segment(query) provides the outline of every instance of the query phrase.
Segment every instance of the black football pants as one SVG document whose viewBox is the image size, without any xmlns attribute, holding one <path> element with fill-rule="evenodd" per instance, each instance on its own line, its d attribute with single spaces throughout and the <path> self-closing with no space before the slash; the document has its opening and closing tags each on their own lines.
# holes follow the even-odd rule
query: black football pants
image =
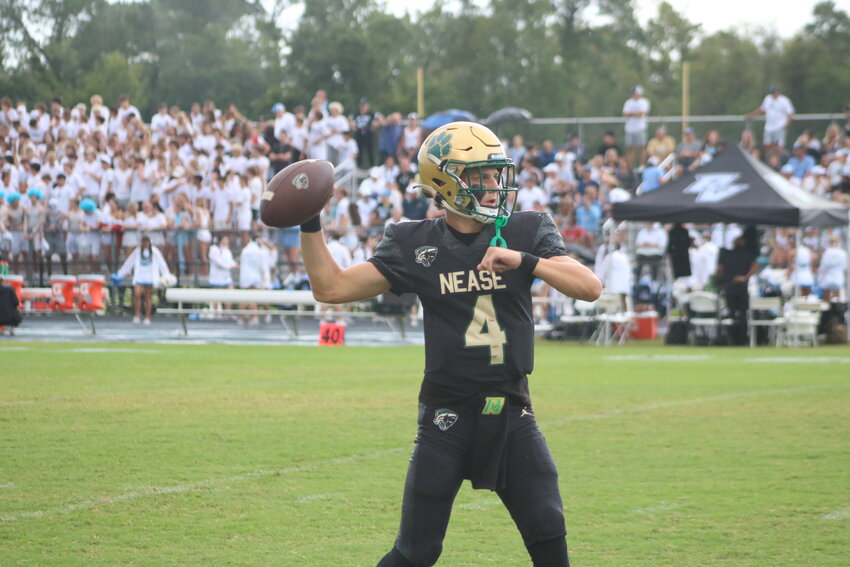
<svg viewBox="0 0 850 567">
<path fill-rule="evenodd" d="M 469 456 L 473 445 L 477 410 L 465 408 L 449 408 L 458 415 L 456 421 L 444 431 L 434 423 L 436 414 L 445 408 L 422 405 L 420 409 L 418 432 L 405 483 L 400 527 L 393 550 L 382 559 L 377 567 L 427 567 L 435 564 L 440 555 L 454 500 L 464 478 L 468 476 Z M 530 408 L 508 407 L 508 416 L 506 488 L 496 491 L 517 526 L 525 544 L 538 567 L 569 567 L 564 539 L 566 532 L 556 467 Z"/>
</svg>

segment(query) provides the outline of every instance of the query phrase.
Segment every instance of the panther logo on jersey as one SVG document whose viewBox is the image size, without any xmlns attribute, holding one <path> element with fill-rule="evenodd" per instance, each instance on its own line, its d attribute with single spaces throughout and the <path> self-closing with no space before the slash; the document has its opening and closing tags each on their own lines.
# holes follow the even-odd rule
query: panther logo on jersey
<svg viewBox="0 0 850 567">
<path fill-rule="evenodd" d="M 439 409 L 435 411 L 435 416 L 433 423 L 439 427 L 441 431 L 445 431 L 451 427 L 458 420 L 458 413 L 448 409 Z"/>
<path fill-rule="evenodd" d="M 423 246 L 418 248 L 414 251 L 415 257 L 415 261 L 425 267 L 430 267 L 435 260 L 438 250 L 435 246 Z"/>
</svg>

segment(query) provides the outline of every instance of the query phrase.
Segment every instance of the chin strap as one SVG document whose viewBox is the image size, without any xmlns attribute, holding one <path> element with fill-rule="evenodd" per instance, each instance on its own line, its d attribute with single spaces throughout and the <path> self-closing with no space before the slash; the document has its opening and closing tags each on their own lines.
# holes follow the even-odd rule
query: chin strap
<svg viewBox="0 0 850 567">
<path fill-rule="evenodd" d="M 494 222 L 495 226 L 495 234 L 491 240 L 489 245 L 492 246 L 504 248 L 507 248 L 507 244 L 505 240 L 501 235 L 501 228 L 505 226 L 508 222 L 508 216 L 498 216 Z"/>
</svg>

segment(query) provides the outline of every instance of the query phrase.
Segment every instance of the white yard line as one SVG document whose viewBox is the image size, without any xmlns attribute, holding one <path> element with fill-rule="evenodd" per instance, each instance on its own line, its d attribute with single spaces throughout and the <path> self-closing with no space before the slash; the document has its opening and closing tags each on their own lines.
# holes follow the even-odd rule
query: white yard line
<svg viewBox="0 0 850 567">
<path fill-rule="evenodd" d="M 758 363 L 831 363 L 835 362 L 840 363 L 850 363 L 850 357 L 832 357 L 820 356 L 818 357 L 765 357 L 745 359 L 745 362 Z"/>
<path fill-rule="evenodd" d="M 683 507 L 683 504 L 675 504 L 662 502 L 654 506 L 638 509 L 632 510 L 631 513 L 636 514 L 651 514 L 659 512 L 668 511 L 678 509 Z"/>
<path fill-rule="evenodd" d="M 163 351 L 159 349 L 149 349 L 117 348 L 93 347 L 81 347 L 75 348 L 57 349 L 50 352 L 81 353 L 89 354 L 92 353 L 129 353 L 152 354 L 162 353 Z"/>
<path fill-rule="evenodd" d="M 12 522 L 29 519 L 47 517 L 114 504 L 120 502 L 137 500 L 148 497 L 211 490 L 217 487 L 231 483 L 265 478 L 275 476 L 283 476 L 301 473 L 325 467 L 335 466 L 381 458 L 401 452 L 404 449 L 394 448 L 381 451 L 350 456 L 273 470 L 259 470 L 219 479 L 206 479 L 194 482 L 170 486 L 150 486 L 111 496 L 102 497 L 35 511 L 0 516 L 0 522 Z"/>
<path fill-rule="evenodd" d="M 455 509 L 481 509 L 481 510 L 502 504 L 501 500 L 497 498 L 489 498 L 482 500 L 460 504 L 454 506 Z"/>
<path fill-rule="evenodd" d="M 821 519 L 826 520 L 834 521 L 841 520 L 850 519 L 850 506 L 845 508 L 841 509 L 821 516 Z"/>
<path fill-rule="evenodd" d="M 636 361 L 659 362 L 664 362 L 699 361 L 713 359 L 713 355 L 661 355 L 639 354 L 633 355 L 614 355 L 602 357 L 606 361 Z"/>
<path fill-rule="evenodd" d="M 788 388 L 762 390 L 725 394 L 714 396 L 658 402 L 614 409 L 592 414 L 567 417 L 560 419 L 543 421 L 538 424 L 542 427 L 555 427 L 575 422 L 609 418 L 618 416 L 674 407 L 694 405 L 745 398 L 750 398 L 771 395 L 791 393 L 835 387 L 835 385 L 827 384 L 812 385 Z"/>
</svg>

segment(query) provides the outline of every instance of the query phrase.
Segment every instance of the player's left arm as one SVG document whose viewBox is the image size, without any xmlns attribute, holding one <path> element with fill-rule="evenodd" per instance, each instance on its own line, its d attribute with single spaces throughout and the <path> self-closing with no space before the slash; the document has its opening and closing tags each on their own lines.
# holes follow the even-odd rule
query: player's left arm
<svg viewBox="0 0 850 567">
<path fill-rule="evenodd" d="M 548 258 L 539 258 L 528 253 L 522 253 L 518 251 L 499 247 L 489 247 L 477 269 L 499 273 L 519 268 L 525 262 L 530 266 L 534 264 L 532 274 L 567 296 L 586 301 L 595 301 L 602 292 L 602 283 L 591 270 L 576 260 L 568 256 L 556 256 Z"/>
</svg>

